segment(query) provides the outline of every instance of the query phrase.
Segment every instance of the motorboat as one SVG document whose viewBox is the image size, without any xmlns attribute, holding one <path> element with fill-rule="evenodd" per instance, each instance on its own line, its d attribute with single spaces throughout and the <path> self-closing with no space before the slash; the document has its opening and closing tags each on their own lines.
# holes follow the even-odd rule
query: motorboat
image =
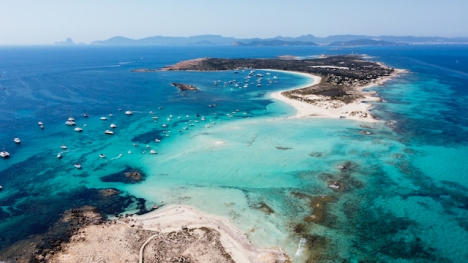
<svg viewBox="0 0 468 263">
<path fill-rule="evenodd" d="M 73 117 L 69 117 L 68 120 L 69 121 L 73 121 L 74 123 L 75 119 Z"/>
<path fill-rule="evenodd" d="M 207 128 L 210 128 L 211 126 L 212 125 L 208 124 L 204 126 Z"/>
<path fill-rule="evenodd" d="M 158 119 L 158 116 L 153 116 L 152 118 L 156 120 Z"/>
<path fill-rule="evenodd" d="M 166 124 L 162 124 L 162 127 L 167 127 L 167 125 Z"/>
<path fill-rule="evenodd" d="M 191 116 L 187 115 L 184 117 L 188 118 Z"/>
<path fill-rule="evenodd" d="M 126 112 L 125 110 L 125 115 L 132 115 L 133 114 L 132 111 L 127 110 Z"/>
<path fill-rule="evenodd" d="M 153 111 L 150 111 L 149 114 L 153 114 Z"/>
<path fill-rule="evenodd" d="M 40 120 L 38 123 L 39 126 L 43 125 L 43 124 Z"/>
<path fill-rule="evenodd" d="M 107 130 L 103 133 L 110 135 L 113 135 L 113 132 L 109 130 Z"/>
<path fill-rule="evenodd" d="M 112 128 L 116 128 L 117 126 L 116 125 L 112 123 L 110 126 Z"/>
<path fill-rule="evenodd" d="M 42 125 L 39 126 L 41 127 L 39 128 L 44 129 L 44 126 Z"/>
<path fill-rule="evenodd" d="M 84 112 L 83 117 L 87 118 L 89 116 L 87 115 L 89 114 L 85 113 Z"/>
<path fill-rule="evenodd" d="M 74 130 L 77 132 L 82 132 L 82 128 L 78 127 L 77 126 Z"/>
<path fill-rule="evenodd" d="M 76 123 L 74 121 L 68 120 L 65 122 L 66 125 L 71 126 L 76 125 Z"/>
<path fill-rule="evenodd" d="M 2 186 L 0 184 L 0 191 L 3 190 Z"/>
<path fill-rule="evenodd" d="M 106 156 L 105 155 L 101 153 L 99 156 L 101 157 L 99 158 L 105 158 Z"/>
<path fill-rule="evenodd" d="M 15 138 L 14 141 L 15 143 L 20 144 L 21 142 L 19 138 Z"/>
<path fill-rule="evenodd" d="M 204 116 L 202 116 L 201 120 L 204 121 L 206 120 Z"/>
<path fill-rule="evenodd" d="M 155 142 L 158 143 L 161 141 L 159 139 L 155 139 Z"/>
<path fill-rule="evenodd" d="M 113 117 L 113 114 L 109 114 L 109 117 Z"/>
<path fill-rule="evenodd" d="M 74 165 L 77 169 L 81 169 L 82 167 L 83 166 L 79 163 L 75 163 L 75 165 Z"/>
<path fill-rule="evenodd" d="M 100 120 L 107 120 L 107 118 L 103 116 L 103 117 L 100 118 Z"/>
<path fill-rule="evenodd" d="M 10 157 L 10 154 L 3 149 L 4 150 L 0 152 L 0 157 L 4 158 L 5 159 Z"/>
<path fill-rule="evenodd" d="M 134 148 L 135 147 L 138 147 L 139 146 L 138 143 L 133 143 Z"/>
<path fill-rule="evenodd" d="M 67 149 L 67 146 L 63 144 L 59 147 L 62 149 Z"/>
<path fill-rule="evenodd" d="M 156 154 L 158 153 L 154 150 L 150 150 L 150 153 L 152 154 Z"/>
<path fill-rule="evenodd" d="M 62 158 L 62 154 L 60 152 L 57 156 L 58 159 L 61 159 Z"/>
</svg>

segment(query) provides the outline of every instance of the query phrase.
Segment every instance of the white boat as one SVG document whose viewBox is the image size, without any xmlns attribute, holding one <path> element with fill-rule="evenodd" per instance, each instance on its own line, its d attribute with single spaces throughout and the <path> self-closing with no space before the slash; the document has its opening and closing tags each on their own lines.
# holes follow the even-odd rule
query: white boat
<svg viewBox="0 0 468 263">
<path fill-rule="evenodd" d="M 71 117 L 70 117 L 69 116 L 68 121 L 73 121 L 74 123 L 75 119 Z"/>
<path fill-rule="evenodd" d="M 20 142 L 21 142 L 19 138 L 15 138 L 14 141 L 15 143 L 20 144 Z"/>
<path fill-rule="evenodd" d="M 0 186 L 0 191 L 3 189 L 1 185 Z"/>
<path fill-rule="evenodd" d="M 187 115 L 186 114 L 186 118 L 189 118 L 191 116 Z"/>
<path fill-rule="evenodd" d="M 138 147 L 139 146 L 138 143 L 133 143 L 134 148 L 135 147 Z"/>
<path fill-rule="evenodd" d="M 109 114 L 109 117 L 113 117 L 113 114 Z"/>
<path fill-rule="evenodd" d="M 82 128 L 76 127 L 74 130 L 77 132 L 82 132 Z"/>
<path fill-rule="evenodd" d="M 103 133 L 110 135 L 113 135 L 113 132 L 109 130 L 107 130 Z"/>
<path fill-rule="evenodd" d="M 194 124 L 193 123 L 189 123 L 189 126 L 194 126 Z"/>
<path fill-rule="evenodd" d="M 161 141 L 159 139 L 155 139 L 155 142 L 158 143 Z"/>
<path fill-rule="evenodd" d="M 150 111 L 149 114 L 153 114 L 153 111 Z"/>
<path fill-rule="evenodd" d="M 87 115 L 89 114 L 85 113 L 84 112 L 83 117 L 87 118 L 89 116 Z"/>
<path fill-rule="evenodd" d="M 71 126 L 72 126 L 77 124 L 73 121 L 72 121 L 69 120 L 65 122 L 66 125 Z"/>
<path fill-rule="evenodd" d="M 39 126 L 43 125 L 43 124 L 40 120 L 38 123 Z"/>
<path fill-rule="evenodd" d="M 103 120 L 107 120 L 107 118 L 106 117 L 102 117 L 99 119 Z"/>
<path fill-rule="evenodd" d="M 42 125 L 39 126 L 41 127 L 39 128 L 44 129 L 44 126 Z"/>
<path fill-rule="evenodd" d="M 167 121 L 171 121 L 171 118 L 167 118 Z"/>
<path fill-rule="evenodd" d="M 157 154 L 157 152 L 153 150 L 150 150 L 150 153 L 153 154 Z"/>
<path fill-rule="evenodd" d="M 202 116 L 201 120 L 204 121 L 206 120 L 204 116 Z"/>
<path fill-rule="evenodd" d="M 158 120 L 158 116 L 153 116 L 152 118 L 156 120 L 157 118 Z"/>
<path fill-rule="evenodd" d="M 207 128 L 210 128 L 211 126 L 212 125 L 208 124 L 204 126 Z"/>
<path fill-rule="evenodd" d="M 125 113 L 127 115 L 132 115 L 133 114 L 132 111 L 127 110 Z"/>
<path fill-rule="evenodd" d="M 171 135 L 168 133 L 166 133 L 165 136 L 168 137 Z"/>
<path fill-rule="evenodd" d="M 116 128 L 117 126 L 116 125 L 112 123 L 110 126 L 112 128 Z"/>
<path fill-rule="evenodd" d="M 166 124 L 162 124 L 162 127 L 167 127 L 167 125 Z"/>
<path fill-rule="evenodd" d="M 58 159 L 62 158 L 62 156 L 60 152 L 57 156 L 57 158 L 60 158 Z"/>
<path fill-rule="evenodd" d="M 132 154 L 132 152 L 130 151 L 128 151 L 128 154 Z"/>
<path fill-rule="evenodd" d="M 173 116 L 174 115 L 170 115 L 169 118 L 172 118 Z"/>
<path fill-rule="evenodd" d="M 103 154 L 98 155 L 101 157 L 99 158 L 103 158 L 107 157 Z"/>
<path fill-rule="evenodd" d="M 63 144 L 59 147 L 62 149 L 67 149 L 67 146 Z"/>
<path fill-rule="evenodd" d="M 5 158 L 3 159 L 8 158 L 10 157 L 10 154 L 4 150 L 0 152 L 0 157 Z"/>
<path fill-rule="evenodd" d="M 75 163 L 75 165 L 74 165 L 77 169 L 81 169 L 82 167 L 80 163 Z"/>
</svg>

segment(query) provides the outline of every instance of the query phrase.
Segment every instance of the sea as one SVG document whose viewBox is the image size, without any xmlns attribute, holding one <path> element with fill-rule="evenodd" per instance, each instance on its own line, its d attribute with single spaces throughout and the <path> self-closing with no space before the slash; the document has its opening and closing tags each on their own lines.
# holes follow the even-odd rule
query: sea
<svg viewBox="0 0 468 263">
<path fill-rule="evenodd" d="M 468 49 L 468 45 L 409 45 L 390 47 L 356 47 L 339 49 L 327 47 L 274 47 L 178 46 L 172 47 L 24 46 L 0 47 L 0 145 L 11 157 L 0 161 L 0 251 L 47 233 L 60 219 L 65 210 L 90 205 L 96 207 L 110 218 L 126 214 L 141 214 L 161 206 L 184 204 L 227 219 L 247 235 L 252 243 L 260 247 L 282 248 L 294 262 L 468 262 Z M 232 58 L 273 58 L 282 54 L 308 58 L 335 54 L 360 54 L 371 60 L 408 71 L 381 85 L 371 87 L 383 101 L 374 103 L 371 111 L 380 121 L 376 124 L 343 119 L 292 119 L 296 109 L 269 96 L 273 92 L 311 84 L 311 79 L 292 73 L 255 69 L 264 75 L 261 87 L 256 87 L 254 78 L 244 87 L 249 70 L 204 72 L 180 71 L 130 72 L 140 68 L 157 69 L 184 60 L 205 57 Z M 199 91 L 179 91 L 172 82 L 194 85 Z M 133 180 L 126 175 L 136 170 L 143 176 L 141 181 Z M 109 197 L 102 194 L 102 189 L 114 189 L 118 193 Z M 76 126 L 64 125 L 69 117 L 75 118 Z M 335 182 L 341 186 L 337 190 L 328 186 Z M 21 144 L 15 144 L 13 138 L 20 138 Z M 113 130 L 113 135 L 104 134 L 105 130 Z"/>
</svg>

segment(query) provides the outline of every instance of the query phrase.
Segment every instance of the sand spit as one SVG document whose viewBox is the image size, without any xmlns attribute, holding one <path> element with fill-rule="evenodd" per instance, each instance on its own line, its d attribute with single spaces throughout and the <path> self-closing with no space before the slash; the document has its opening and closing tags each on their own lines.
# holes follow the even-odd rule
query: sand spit
<svg viewBox="0 0 468 263">
<path fill-rule="evenodd" d="M 139 216 L 132 216 L 106 222 L 102 224 L 85 226 L 72 236 L 69 243 L 63 243 L 61 251 L 50 256 L 49 262 L 169 262 L 257 262 L 261 263 L 290 262 L 289 258 L 281 249 L 264 249 L 258 248 L 251 244 L 246 235 L 237 229 L 226 219 L 206 214 L 188 206 L 181 205 L 179 206 L 170 206 Z"/>
<path fill-rule="evenodd" d="M 285 90 L 271 93 L 271 97 L 284 102 L 292 106 L 296 109 L 297 113 L 289 118 L 322 118 L 349 119 L 367 122 L 379 122 L 371 113 L 370 110 L 372 106 L 372 102 L 375 102 L 383 100 L 374 92 L 366 92 L 364 90 L 377 85 L 382 85 L 387 81 L 399 74 L 408 72 L 404 70 L 396 69 L 390 76 L 382 77 L 365 86 L 360 86 L 353 89 L 353 95 L 361 97 L 350 103 L 345 103 L 340 100 L 334 100 L 327 96 L 317 95 L 302 95 L 293 91 L 295 91 L 314 86 L 320 83 L 322 79 L 321 77 L 307 73 L 299 72 L 292 72 L 313 79 L 312 83 L 290 90 Z M 294 100 L 284 95 L 287 92 L 295 97 Z M 315 101 L 312 103 L 308 101 Z"/>
</svg>

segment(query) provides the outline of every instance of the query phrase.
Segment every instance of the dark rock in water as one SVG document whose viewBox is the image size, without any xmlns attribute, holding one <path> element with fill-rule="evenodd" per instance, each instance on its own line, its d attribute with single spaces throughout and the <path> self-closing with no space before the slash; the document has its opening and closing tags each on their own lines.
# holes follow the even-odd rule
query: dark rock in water
<svg viewBox="0 0 468 263">
<path fill-rule="evenodd" d="M 176 87 L 181 91 L 198 90 L 195 86 L 186 84 L 178 83 L 172 83 L 171 85 Z"/>
<path fill-rule="evenodd" d="M 289 150 L 293 148 L 285 147 L 276 146 L 277 149 L 280 150 Z"/>
<path fill-rule="evenodd" d="M 120 172 L 119 172 L 109 175 L 101 177 L 100 180 L 103 182 L 119 182 L 127 184 L 132 184 L 141 182 L 146 176 L 141 170 L 132 168 L 131 167 L 127 167 L 127 168 Z"/>
<path fill-rule="evenodd" d="M 38 198 L 33 202 L 16 204 L 16 207 L 21 213 L 22 218 L 14 229 L 2 229 L 2 234 L 0 238 L 0 246 L 3 250 L 0 251 L 0 261 L 11 262 L 46 262 L 47 255 L 55 253 L 61 250 L 61 244 L 68 241 L 70 237 L 83 226 L 91 224 L 100 224 L 107 219 L 107 215 L 114 214 L 121 214 L 131 204 L 136 202 L 141 211 L 145 211 L 144 206 L 145 200 L 141 198 L 137 200 L 134 196 L 126 195 L 122 195 L 121 192 L 115 189 L 99 189 L 80 187 L 79 189 L 56 194 L 56 199 L 49 198 L 45 200 Z M 12 220 L 19 220 L 13 217 Z M 65 210 L 64 214 L 59 214 Z"/>
</svg>

